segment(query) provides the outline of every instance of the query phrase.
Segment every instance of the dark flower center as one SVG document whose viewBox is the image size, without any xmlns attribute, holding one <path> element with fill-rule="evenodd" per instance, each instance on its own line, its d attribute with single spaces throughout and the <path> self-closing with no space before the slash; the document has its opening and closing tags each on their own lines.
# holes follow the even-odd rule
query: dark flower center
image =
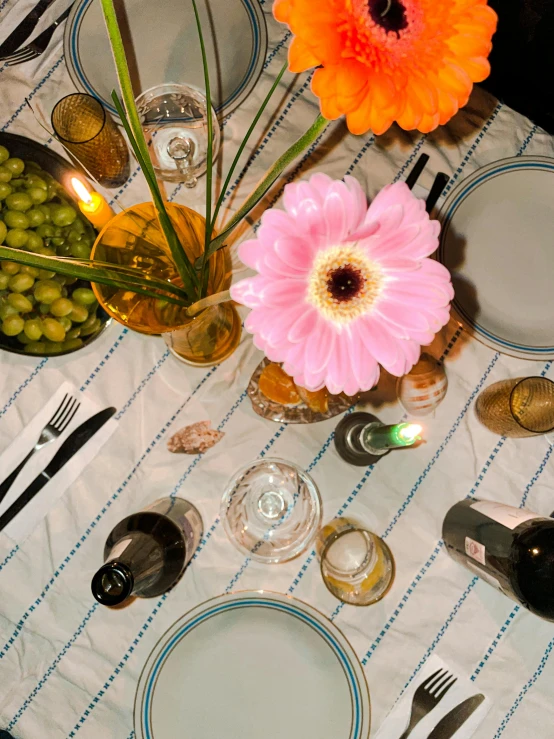
<svg viewBox="0 0 554 739">
<path fill-rule="evenodd" d="M 365 280 L 361 272 L 350 264 L 339 267 L 328 273 L 327 286 L 327 290 L 334 300 L 341 302 L 346 302 L 351 300 L 357 296 L 364 286 Z"/>
<path fill-rule="evenodd" d="M 398 35 L 401 30 L 405 29 L 408 25 L 405 8 L 401 0 L 368 0 L 367 4 L 369 13 L 374 22 L 384 28 L 387 33 L 394 32 Z"/>
</svg>

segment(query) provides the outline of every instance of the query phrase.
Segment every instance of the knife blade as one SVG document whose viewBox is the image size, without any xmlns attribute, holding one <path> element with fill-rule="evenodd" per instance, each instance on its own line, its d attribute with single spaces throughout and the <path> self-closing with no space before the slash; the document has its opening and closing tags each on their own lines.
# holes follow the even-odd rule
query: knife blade
<svg viewBox="0 0 554 739">
<path fill-rule="evenodd" d="M 47 466 L 0 517 L 0 532 L 4 529 L 27 504 L 49 481 L 97 432 L 116 412 L 115 407 L 109 407 L 90 417 L 71 433 Z"/>
<path fill-rule="evenodd" d="M 17 49 L 31 34 L 37 25 L 39 20 L 48 8 L 55 0 L 40 0 L 36 6 L 30 11 L 0 46 L 0 59 L 5 56 L 9 55 Z"/>
<path fill-rule="evenodd" d="M 463 701 L 448 712 L 438 723 L 429 735 L 427 739 L 450 739 L 456 732 L 482 703 L 484 699 L 484 694 L 477 694 Z"/>
</svg>

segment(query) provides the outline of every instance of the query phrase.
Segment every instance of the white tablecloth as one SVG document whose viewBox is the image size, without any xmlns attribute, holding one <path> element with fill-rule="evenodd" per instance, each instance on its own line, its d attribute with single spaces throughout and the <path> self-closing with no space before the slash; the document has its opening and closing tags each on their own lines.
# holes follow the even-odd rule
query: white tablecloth
<svg viewBox="0 0 554 739">
<path fill-rule="evenodd" d="M 99 403 L 120 408 L 119 431 L 25 542 L 18 546 L 0 537 L 0 726 L 25 739 L 68 737 L 128 739 L 133 736 L 132 706 L 138 677 L 148 654 L 168 626 L 191 607 L 226 590 L 266 588 L 304 598 L 334 620 L 354 646 L 364 664 L 371 692 L 375 732 L 403 689 L 413 681 L 434 652 L 492 699 L 492 709 L 475 735 L 480 739 L 550 737 L 554 723 L 552 696 L 554 635 L 551 625 L 532 616 L 448 559 L 440 537 L 442 517 L 449 506 L 470 493 L 530 508 L 547 516 L 554 507 L 551 494 L 554 476 L 549 459 L 552 449 L 543 438 L 504 441 L 482 427 L 474 416 L 474 400 L 483 386 L 508 376 L 554 373 L 549 364 L 520 361 L 499 355 L 471 338 L 452 321 L 430 348 L 437 357 L 444 355 L 450 390 L 435 416 L 426 422 L 426 444 L 407 453 L 389 455 L 372 470 L 347 466 L 335 453 L 331 436 L 337 420 L 306 426 L 280 426 L 255 416 L 245 392 L 248 379 L 261 357 L 246 334 L 234 356 L 214 370 L 190 369 L 169 356 L 162 339 L 142 337 L 115 324 L 89 349 L 68 357 L 42 360 L 2 354 L 0 378 L 0 451 L 66 378 Z M 324 587 L 312 554 L 280 566 L 248 564 L 226 539 L 217 515 L 224 485 L 236 468 L 262 453 L 291 459 L 310 471 L 321 490 L 326 520 L 340 512 L 358 517 L 386 539 L 395 556 L 397 570 L 393 588 L 384 600 L 370 608 L 341 607 Z M 343 123 L 334 124 L 315 149 L 302 156 L 271 194 L 270 201 L 278 199 L 285 181 L 321 170 L 339 178 L 348 173 L 360 180 L 370 197 L 389 181 L 402 178 L 421 152 L 431 155 L 420 184 L 429 187 L 437 170 L 453 174 L 448 188 L 486 163 L 518 153 L 553 156 L 553 139 L 525 118 L 476 89 L 467 108 L 448 126 L 426 136 L 394 129 L 380 138 L 347 136 Z M 157 600 L 138 600 L 122 611 L 99 607 L 90 594 L 90 578 L 100 564 L 105 537 L 120 519 L 172 490 L 195 503 L 202 513 L 206 533 L 185 578 L 172 593 Z M 49 52 L 30 63 L 0 70 L 0 130 L 22 134 L 44 142 L 48 138 L 24 103 L 26 96 L 48 115 L 57 99 L 72 91 L 58 30 Z M 317 109 L 306 74 L 295 79 L 286 76 L 264 121 L 270 129 L 254 143 L 249 172 L 238 171 L 230 207 L 235 207 L 267 167 L 314 119 Z M 285 58 L 289 33 L 273 20 L 268 2 L 264 3 L 270 39 L 265 70 L 253 95 L 224 124 L 223 160 L 229 165 L 237 144 Z M 187 424 L 206 418 L 226 432 L 224 440 L 202 458 L 169 454 L 165 445 L 170 433 Z M 374 402 L 381 419 L 393 422 L 401 416 L 392 379 L 384 376 Z M 3 39 L 34 3 L 25 0 L 1 0 L 0 35 Z M 143 178 L 135 169 L 127 185 L 109 194 L 125 207 L 148 198 Z M 168 186 L 169 197 L 201 210 L 204 181 L 193 191 Z"/>
</svg>

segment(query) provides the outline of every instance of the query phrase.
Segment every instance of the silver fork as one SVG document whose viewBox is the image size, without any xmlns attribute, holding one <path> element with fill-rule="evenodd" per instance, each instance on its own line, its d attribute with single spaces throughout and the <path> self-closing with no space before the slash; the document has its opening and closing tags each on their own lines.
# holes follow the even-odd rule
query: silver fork
<svg viewBox="0 0 554 739">
<path fill-rule="evenodd" d="M 47 48 L 57 27 L 67 18 L 70 12 L 72 4 L 54 22 L 30 43 L 17 51 L 0 59 L 0 62 L 4 62 L 9 66 L 17 65 L 31 60 L 41 55 Z"/>
<path fill-rule="evenodd" d="M 17 468 L 4 480 L 0 486 L 0 503 L 3 499 L 20 472 L 28 461 L 35 453 L 45 446 L 54 441 L 62 434 L 72 421 L 80 406 L 80 402 L 66 393 L 66 394 L 50 420 L 42 430 L 39 438 L 34 447 Z"/>
<path fill-rule="evenodd" d="M 415 727 L 427 714 L 431 712 L 442 699 L 457 680 L 445 670 L 439 669 L 418 686 L 413 697 L 410 720 L 407 728 L 399 739 L 407 739 Z"/>
</svg>

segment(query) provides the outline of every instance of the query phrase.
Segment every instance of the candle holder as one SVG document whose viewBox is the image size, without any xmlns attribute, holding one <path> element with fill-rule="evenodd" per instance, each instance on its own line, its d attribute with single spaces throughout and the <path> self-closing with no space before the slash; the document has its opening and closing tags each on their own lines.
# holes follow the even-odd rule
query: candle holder
<svg viewBox="0 0 554 739">
<path fill-rule="evenodd" d="M 420 439 L 421 426 L 415 424 L 403 423 L 392 425 L 385 425 L 374 415 L 364 412 L 355 412 L 344 417 L 337 426 L 334 439 L 336 450 L 343 459 L 349 463 L 358 466 L 367 466 L 376 463 L 392 449 L 410 446 Z"/>
</svg>

